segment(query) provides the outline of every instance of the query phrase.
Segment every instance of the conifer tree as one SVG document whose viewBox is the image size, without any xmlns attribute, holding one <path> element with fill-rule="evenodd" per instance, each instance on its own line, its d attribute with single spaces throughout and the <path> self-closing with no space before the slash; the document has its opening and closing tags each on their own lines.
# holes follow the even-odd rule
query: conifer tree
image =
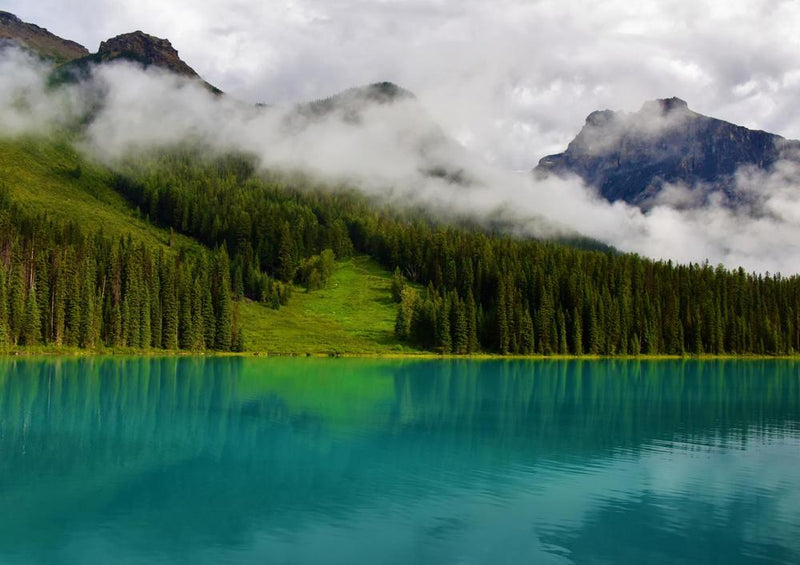
<svg viewBox="0 0 800 565">
<path fill-rule="evenodd" d="M 503 354 L 508 354 L 510 351 L 510 330 L 508 324 L 508 308 L 506 292 L 506 286 L 502 280 L 498 282 L 497 307 L 496 313 L 497 323 L 498 349 Z"/>
<path fill-rule="evenodd" d="M 163 264 L 164 270 L 161 278 L 162 282 L 162 296 L 161 300 L 163 321 L 162 326 L 162 347 L 166 349 L 175 350 L 179 348 L 179 314 L 180 306 L 177 291 L 177 274 L 174 265 L 171 261 L 167 261 Z"/>
<path fill-rule="evenodd" d="M 224 247 L 217 253 L 217 262 L 215 275 L 217 292 L 216 299 L 215 317 L 216 321 L 215 332 L 215 349 L 225 351 L 230 350 L 232 339 L 232 302 L 230 294 L 230 288 L 228 262 L 227 254 Z"/>
<path fill-rule="evenodd" d="M 195 279 L 192 289 L 192 306 L 191 310 L 192 324 L 192 332 L 193 340 L 191 345 L 191 349 L 196 350 L 201 350 L 205 347 L 203 305 L 203 287 L 200 277 Z"/>
<path fill-rule="evenodd" d="M 282 224 L 279 236 L 278 267 L 277 274 L 281 281 L 288 283 L 292 282 L 295 273 L 294 252 L 294 246 L 290 227 L 288 221 Z"/>
<path fill-rule="evenodd" d="M 445 295 L 445 296 L 441 303 L 441 312 L 437 319 L 438 319 L 439 325 L 437 329 L 437 341 L 442 353 L 447 354 L 453 352 L 453 342 L 451 328 L 451 300 L 449 295 Z"/>
<path fill-rule="evenodd" d="M 469 347 L 469 337 L 466 310 L 465 304 L 458 296 L 455 290 L 452 290 L 452 298 L 454 311 L 453 342 L 454 351 L 459 354 L 467 354 Z"/>
<path fill-rule="evenodd" d="M 38 304 L 35 282 L 29 289 L 25 301 L 24 317 L 21 338 L 21 344 L 27 346 L 32 346 L 40 344 L 41 340 L 41 327 L 40 310 Z"/>
<path fill-rule="evenodd" d="M 393 274 L 391 286 L 391 290 L 392 300 L 397 303 L 399 303 L 401 299 L 401 294 L 403 289 L 405 285 L 405 279 L 400 271 L 399 267 L 396 267 Z"/>
<path fill-rule="evenodd" d="M 0 348 L 3 348 L 8 345 L 9 341 L 7 317 L 7 302 L 8 298 L 7 294 L 6 272 L 1 262 L 0 265 Z"/>
<path fill-rule="evenodd" d="M 25 295 L 25 279 L 22 265 L 17 265 L 10 273 L 8 285 L 9 289 L 9 316 L 10 342 L 15 345 L 20 343 L 21 338 L 25 321 L 26 296 Z"/>
<path fill-rule="evenodd" d="M 474 297 L 471 288 L 467 291 L 467 299 L 465 303 L 466 312 L 467 328 L 468 339 L 467 340 L 467 353 L 472 353 L 479 350 L 479 341 L 477 332 L 478 328 L 478 323 Z"/>
<path fill-rule="evenodd" d="M 206 282 L 202 303 L 202 317 L 204 329 L 203 333 L 204 339 L 204 345 L 206 349 L 214 349 L 216 342 L 216 319 L 214 315 L 213 299 L 211 292 L 211 287 L 210 283 Z"/>
<path fill-rule="evenodd" d="M 529 308 L 525 307 L 522 312 L 520 340 L 520 353 L 527 355 L 533 354 L 535 345 L 534 325 L 532 317 Z"/>
</svg>

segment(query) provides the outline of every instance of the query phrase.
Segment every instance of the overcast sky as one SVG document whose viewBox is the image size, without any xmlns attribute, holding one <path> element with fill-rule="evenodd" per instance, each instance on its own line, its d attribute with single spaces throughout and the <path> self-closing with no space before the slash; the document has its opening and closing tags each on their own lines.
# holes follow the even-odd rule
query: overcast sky
<svg viewBox="0 0 800 565">
<path fill-rule="evenodd" d="M 581 127 L 587 114 L 596 109 L 637 110 L 647 98 L 678 96 L 687 100 L 693 110 L 752 127 L 800 139 L 800 38 L 800 2 L 775 0 L 605 1 L 560 0 L 546 1 L 510 0 L 140 0 L 134 3 L 108 0 L 4 0 L 0 7 L 95 51 L 102 39 L 137 29 L 171 40 L 184 60 L 210 82 L 236 97 L 252 102 L 282 103 L 323 97 L 349 87 L 381 80 L 392 80 L 414 92 L 437 121 L 455 138 L 504 168 L 529 169 L 545 154 L 561 151 Z"/>
</svg>

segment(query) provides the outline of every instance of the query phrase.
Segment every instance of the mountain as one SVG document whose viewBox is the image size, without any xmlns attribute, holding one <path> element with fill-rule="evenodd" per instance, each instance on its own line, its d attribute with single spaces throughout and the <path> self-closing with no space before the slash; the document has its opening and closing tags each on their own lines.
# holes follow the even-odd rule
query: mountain
<svg viewBox="0 0 800 565">
<path fill-rule="evenodd" d="M 101 42 L 96 57 L 100 62 L 107 62 L 121 59 L 139 62 L 145 67 L 154 66 L 159 67 L 189 78 L 200 78 L 197 72 L 180 59 L 178 52 L 168 39 L 163 39 L 152 36 L 141 31 L 136 31 L 129 33 L 125 33 Z"/>
<path fill-rule="evenodd" d="M 735 206 L 747 198 L 736 191 L 735 174 L 742 165 L 767 170 L 790 150 L 800 147 L 800 142 L 788 141 L 777 135 L 757 130 L 753 130 L 694 112 L 679 97 L 647 101 L 638 112 L 628 113 L 606 110 L 593 112 L 587 118 L 584 127 L 563 153 L 543 157 L 534 171 L 538 174 L 576 174 L 588 184 L 594 186 L 604 198 L 612 202 L 619 200 L 645 208 L 649 208 L 667 183 L 680 183 L 692 189 L 691 203 L 701 203 L 714 193 L 723 192 L 729 205 Z"/>
<path fill-rule="evenodd" d="M 373 127 L 380 129 L 382 135 L 393 139 L 397 146 L 417 156 L 421 175 L 440 179 L 449 183 L 466 186 L 476 182 L 464 167 L 469 159 L 462 147 L 447 135 L 412 92 L 392 82 L 385 81 L 348 89 L 323 99 L 297 104 L 286 116 L 283 123 L 287 135 L 295 134 L 311 128 L 337 122 L 347 126 L 368 128 Z"/>
<path fill-rule="evenodd" d="M 409 352 L 590 355 L 741 353 L 788 355 L 800 351 L 800 276 L 750 275 L 705 265 L 679 265 L 616 252 L 586 250 L 516 234 L 512 230 L 440 214 L 413 204 L 414 199 L 377 200 L 358 191 L 360 185 L 336 179 L 331 183 L 269 165 L 257 155 L 196 143 L 191 135 L 167 145 L 146 136 L 117 160 L 105 162 L 83 152 L 114 140 L 120 128 L 171 129 L 170 120 L 145 122 L 127 100 L 110 112 L 121 127 L 92 129 L 92 144 L 84 143 L 87 120 L 19 135 L 0 127 L 0 353 L 68 347 L 102 351 L 253 351 L 293 354 L 392 354 Z M 691 177 L 722 179 L 743 162 L 766 168 L 779 157 L 782 139 L 696 115 L 679 99 L 650 102 L 637 114 L 594 113 L 565 158 L 551 158 L 550 165 L 593 162 L 597 174 L 652 161 L 661 165 L 650 177 L 667 179 L 667 164 Z M 312 144 L 312 158 L 298 165 L 313 172 L 314 158 L 333 160 L 348 153 L 373 164 L 378 177 L 397 164 L 402 182 L 413 165 L 439 181 L 470 185 L 456 165 L 463 162 L 416 98 L 392 83 L 376 83 L 300 107 L 295 142 Z M 135 31 L 102 43 L 99 52 L 60 65 L 75 81 L 91 76 L 95 66 L 122 59 L 201 80 L 167 41 Z M 78 108 L 100 106 L 103 87 L 130 88 L 109 72 L 108 80 L 69 90 Z M 10 101 L 24 118 L 34 117 L 40 106 L 22 104 Z M 710 136 L 713 159 L 699 160 Z M 406 159 L 412 147 L 427 159 Z M 469 190 L 442 193 L 469 199 Z M 202 138 L 213 136 L 212 129 L 200 129 Z"/>
<path fill-rule="evenodd" d="M 374 105 L 389 105 L 402 101 L 415 101 L 416 97 L 409 91 L 391 82 L 384 81 L 361 87 L 352 88 L 324 99 L 298 105 L 295 111 L 300 115 L 309 119 L 323 117 L 335 112 L 342 112 L 345 120 L 356 122 L 360 121 L 361 113 L 367 108 Z"/>
<path fill-rule="evenodd" d="M 75 59 L 55 70 L 54 81 L 59 82 L 69 82 L 83 79 L 89 75 L 91 66 L 122 60 L 139 64 L 144 68 L 157 67 L 191 79 L 201 81 L 208 89 L 217 94 L 221 94 L 220 90 L 202 79 L 198 73 L 180 58 L 178 52 L 168 39 L 162 39 L 145 33 L 140 30 L 115 36 L 101 43 L 97 52 Z"/>
<path fill-rule="evenodd" d="M 11 43 L 17 45 L 34 53 L 43 58 L 52 60 L 59 63 L 70 61 L 88 55 L 89 50 L 77 43 L 57 36 L 47 30 L 36 25 L 24 22 L 14 15 L 4 11 L 0 11 L 0 45 Z"/>
</svg>

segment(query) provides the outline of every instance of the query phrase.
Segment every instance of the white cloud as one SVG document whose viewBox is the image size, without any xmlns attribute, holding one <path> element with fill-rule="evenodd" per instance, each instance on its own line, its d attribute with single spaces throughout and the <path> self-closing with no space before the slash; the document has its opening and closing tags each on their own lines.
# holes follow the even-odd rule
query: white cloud
<svg viewBox="0 0 800 565">
<path fill-rule="evenodd" d="M 720 262 L 729 267 L 789 274 L 800 272 L 800 166 L 796 160 L 781 161 L 769 172 L 743 168 L 736 176 L 737 191 L 748 198 L 748 208 L 736 211 L 726 207 L 721 199 L 713 198 L 694 209 L 682 209 L 693 195 L 688 187 L 669 186 L 648 213 L 620 202 L 610 204 L 575 178 L 538 180 L 529 174 L 515 174 L 477 159 L 454 143 L 438 142 L 439 131 L 415 99 L 368 108 L 356 122 L 341 113 L 289 127 L 286 119 L 291 107 L 260 110 L 227 97 L 215 97 L 198 83 L 154 69 L 145 72 L 129 64 L 105 65 L 95 71 L 95 83 L 53 91 L 45 88 L 44 67 L 16 51 L 8 51 L 0 59 L 4 80 L 0 89 L 0 130 L 3 134 L 44 133 L 81 115 L 78 93 L 97 88 L 105 98 L 86 132 L 83 148 L 110 163 L 133 151 L 193 139 L 221 151 L 236 149 L 256 154 L 265 168 L 302 169 L 332 183 L 345 182 L 371 194 L 426 205 L 430 210 L 502 221 L 515 233 L 544 236 L 579 233 L 641 255 L 683 262 Z M 447 178 L 431 177 L 424 173 L 440 164 L 470 180 L 467 185 L 449 182 Z M 671 125 L 656 119 L 642 123 L 644 130 Z"/>
<path fill-rule="evenodd" d="M 544 155 L 564 148 L 591 111 L 606 108 L 634 111 L 644 100 L 675 95 L 688 100 L 693 109 L 744 125 L 800 139 L 800 118 L 793 108 L 800 92 L 800 82 L 791 78 L 800 73 L 800 37 L 795 32 L 800 19 L 800 3 L 789 1 L 738 0 L 734 2 L 663 0 L 590 2 L 583 0 L 422 1 L 318 0 L 178 0 L 167 3 L 145 0 L 132 4 L 100 0 L 8 0 L 5 9 L 95 49 L 102 38 L 137 29 L 170 39 L 187 62 L 210 82 L 247 101 L 286 102 L 326 96 L 348 87 L 380 80 L 393 80 L 417 93 L 438 122 L 452 133 L 469 132 L 470 148 L 509 169 L 530 168 Z"/>
</svg>

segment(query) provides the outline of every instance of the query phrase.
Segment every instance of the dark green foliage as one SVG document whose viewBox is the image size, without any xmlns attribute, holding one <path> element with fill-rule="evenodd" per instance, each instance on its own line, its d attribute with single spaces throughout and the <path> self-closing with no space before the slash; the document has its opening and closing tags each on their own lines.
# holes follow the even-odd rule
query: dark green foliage
<svg viewBox="0 0 800 565">
<path fill-rule="evenodd" d="M 229 265 L 227 250 L 223 247 L 217 252 L 213 268 L 212 293 L 216 323 L 215 328 L 215 350 L 230 350 L 233 337 L 233 308 L 230 294 Z"/>
<path fill-rule="evenodd" d="M 406 284 L 405 279 L 400 271 L 399 267 L 396 267 L 393 274 L 391 286 L 391 293 L 393 302 L 400 303 L 402 291 Z"/>
<path fill-rule="evenodd" d="M 404 221 L 395 216 L 372 216 L 353 219 L 354 246 L 411 275 L 411 283 L 432 284 L 427 294 L 435 295 L 457 289 L 459 302 L 468 305 L 470 293 L 475 303 L 476 342 L 469 350 L 482 349 L 501 353 L 582 354 L 614 355 L 623 354 L 788 354 L 800 351 L 800 278 L 752 274 L 706 265 L 674 265 L 670 262 L 646 260 L 637 256 L 576 249 L 557 244 L 487 235 L 467 229 Z M 434 349 L 440 344 L 431 344 L 430 329 L 421 327 L 438 319 L 437 302 L 420 299 L 413 327 L 407 339 L 423 347 Z M 452 279 L 452 264 L 458 265 L 455 284 Z M 458 351 L 458 342 L 453 338 L 452 349 Z M 467 305 L 468 328 L 472 316 Z"/>
<path fill-rule="evenodd" d="M 4 269 L 0 267 L 0 348 L 3 348 L 8 345 L 9 337 L 7 307 L 7 293 L 6 274 Z"/>
<path fill-rule="evenodd" d="M 253 160 L 236 154 L 207 160 L 197 151 L 182 149 L 132 161 L 116 175 L 115 187 L 150 220 L 173 231 L 171 251 L 156 251 L 127 240 L 112 241 L 99 235 L 85 238 L 75 226 L 57 226 L 45 219 L 27 217 L 0 194 L 0 342 L 144 347 L 241 349 L 243 333 L 236 312 L 239 299 L 253 299 L 278 309 L 289 302 L 294 282 L 312 290 L 325 287 L 336 257 L 347 257 L 356 250 L 395 271 L 391 297 L 399 302 L 395 331 L 397 338 L 431 350 L 461 353 L 483 351 L 523 354 L 635 354 L 731 353 L 782 354 L 800 352 L 800 276 L 760 275 L 701 265 L 679 265 L 622 254 L 496 234 L 465 221 L 448 226 L 435 221 L 422 210 L 387 210 L 352 192 L 320 187 L 302 176 L 257 176 Z M 205 252 L 178 254 L 177 234 L 189 235 L 207 247 Z"/>
<path fill-rule="evenodd" d="M 65 345 L 92 348 L 99 346 L 124 346 L 137 349 L 156 347 L 195 349 L 206 348 L 206 326 L 231 328 L 229 268 L 223 251 L 218 252 L 213 274 L 204 260 L 154 253 L 143 244 L 136 244 L 130 238 L 114 241 L 99 234 L 87 238 L 75 224 L 59 225 L 42 216 L 32 216 L 16 205 L 6 202 L 0 212 L 0 346 L 14 345 L 31 346 L 42 344 Z M 218 341 L 211 335 L 212 346 L 231 349 L 231 334 L 229 329 L 228 340 Z M 218 309 L 205 309 L 204 298 L 212 295 L 219 305 Z M 241 335 L 236 337 L 236 345 L 243 346 Z"/>
<path fill-rule="evenodd" d="M 21 345 L 29 346 L 38 345 L 41 340 L 41 329 L 40 310 L 39 310 L 35 283 L 32 276 L 32 285 L 28 290 L 25 302 L 24 316 L 20 342 Z"/>
<path fill-rule="evenodd" d="M 327 287 L 330 278 L 335 267 L 335 253 L 330 249 L 326 249 L 319 255 L 315 255 L 302 261 L 296 272 L 298 282 L 306 286 L 307 291 L 312 291 Z"/>
</svg>

